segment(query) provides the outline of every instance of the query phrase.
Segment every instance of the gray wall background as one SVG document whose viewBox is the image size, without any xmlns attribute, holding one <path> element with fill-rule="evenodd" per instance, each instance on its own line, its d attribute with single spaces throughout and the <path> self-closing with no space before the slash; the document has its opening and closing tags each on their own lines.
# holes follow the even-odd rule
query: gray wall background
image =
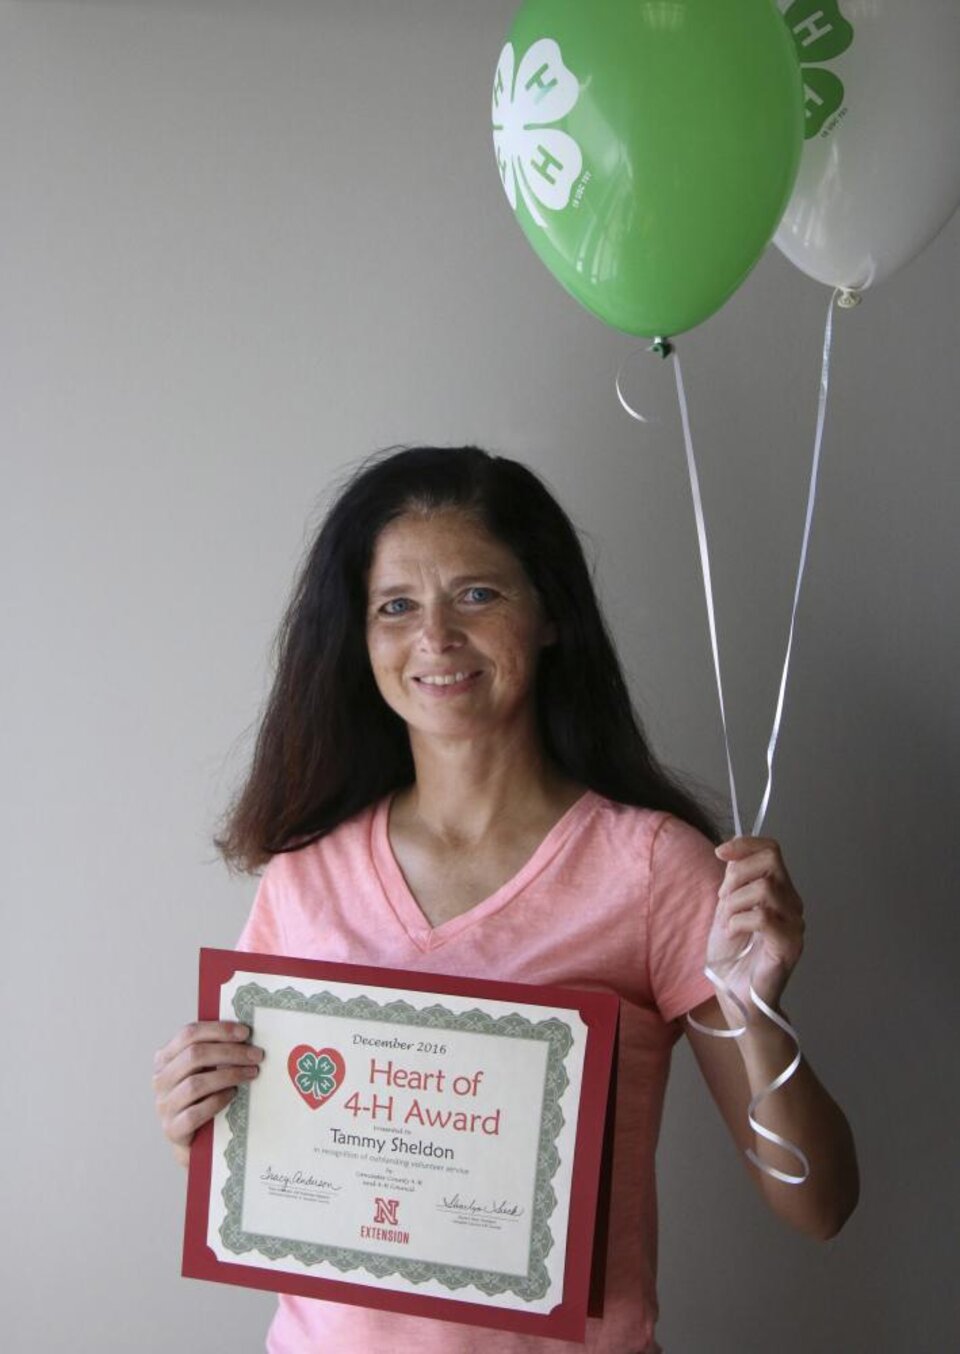
<svg viewBox="0 0 960 1354">
<path fill-rule="evenodd" d="M 12 1351 L 259 1350 L 273 1299 L 178 1278 L 184 1181 L 158 1135 L 149 1086 L 151 1053 L 194 1011 L 197 947 L 233 943 L 255 884 L 229 880 L 208 843 L 213 822 L 242 767 L 268 676 L 270 642 L 300 553 L 329 485 L 372 448 L 398 441 L 476 441 L 521 457 L 543 472 L 589 536 L 606 604 L 649 729 L 662 756 L 721 790 L 725 777 L 691 510 L 670 375 L 655 359 L 637 360 L 627 386 L 662 422 L 642 430 L 619 411 L 612 378 L 632 344 L 581 310 L 552 280 L 521 238 L 497 181 L 488 132 L 488 88 L 514 0 L 35 2 L 0 5 L 3 651 L 4 847 L 2 1346 Z M 861 1207 L 840 1238 L 822 1247 L 789 1234 L 765 1214 L 684 1050 L 677 1059 L 660 1154 L 662 1340 L 669 1354 L 943 1351 L 955 1341 L 957 917 L 957 379 L 960 222 L 956 218 L 925 255 L 838 322 L 822 484 L 769 828 L 781 841 L 809 910 L 809 943 L 788 1001 L 812 1062 L 851 1116 L 865 1180 Z M 743 799 L 757 803 L 802 522 L 826 294 L 772 251 L 726 308 L 681 343 L 712 540 L 728 698 Z"/>
</svg>

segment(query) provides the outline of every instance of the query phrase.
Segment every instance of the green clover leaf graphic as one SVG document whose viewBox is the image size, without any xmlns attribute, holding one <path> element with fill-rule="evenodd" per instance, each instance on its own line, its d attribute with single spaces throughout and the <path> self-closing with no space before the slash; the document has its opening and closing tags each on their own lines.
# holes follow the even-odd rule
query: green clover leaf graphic
<svg viewBox="0 0 960 1354">
<path fill-rule="evenodd" d="M 838 0 L 780 0 L 780 6 L 792 35 L 800 61 L 804 87 L 805 119 L 805 140 L 817 136 L 831 117 L 839 111 L 844 101 L 844 84 L 834 72 L 823 68 L 821 63 L 832 61 L 844 53 L 854 41 L 854 28 L 842 15 Z"/>
<path fill-rule="evenodd" d="M 319 1100 L 331 1095 L 336 1085 L 334 1064 L 326 1054 L 318 1058 L 313 1053 L 305 1052 L 297 1062 L 297 1071 L 296 1084 L 302 1092 Z"/>
</svg>

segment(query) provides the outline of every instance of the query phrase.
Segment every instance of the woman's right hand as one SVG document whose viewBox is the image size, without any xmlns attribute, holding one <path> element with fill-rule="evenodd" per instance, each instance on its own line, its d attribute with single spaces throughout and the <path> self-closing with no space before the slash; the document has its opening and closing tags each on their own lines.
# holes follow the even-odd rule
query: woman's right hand
<svg viewBox="0 0 960 1354">
<path fill-rule="evenodd" d="M 190 1145 L 197 1130 L 230 1102 L 238 1085 L 255 1077 L 264 1051 L 247 1043 L 251 1032 L 248 1026 L 235 1022 L 202 1021 L 189 1024 L 182 1028 L 169 1043 L 154 1055 L 153 1085 L 157 1112 L 164 1132 L 179 1163 L 185 1166 L 189 1163 Z"/>
</svg>

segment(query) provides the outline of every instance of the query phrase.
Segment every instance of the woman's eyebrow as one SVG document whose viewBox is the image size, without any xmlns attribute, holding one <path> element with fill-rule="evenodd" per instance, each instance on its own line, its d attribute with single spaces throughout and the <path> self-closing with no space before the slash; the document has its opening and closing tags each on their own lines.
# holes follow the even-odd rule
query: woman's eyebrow
<svg viewBox="0 0 960 1354">
<path fill-rule="evenodd" d="M 483 581 L 502 585 L 507 581 L 501 572 L 495 569 L 479 569 L 467 574 L 461 574 L 449 580 L 447 586 L 454 588 L 460 587 L 467 583 Z M 405 594 L 416 589 L 417 585 L 410 582 L 392 582 L 371 589 L 371 598 L 383 598 Z"/>
<path fill-rule="evenodd" d="M 370 594 L 372 598 L 376 598 L 387 597 L 404 594 L 412 590 L 414 585 L 410 584 L 390 584 L 371 589 Z"/>
</svg>

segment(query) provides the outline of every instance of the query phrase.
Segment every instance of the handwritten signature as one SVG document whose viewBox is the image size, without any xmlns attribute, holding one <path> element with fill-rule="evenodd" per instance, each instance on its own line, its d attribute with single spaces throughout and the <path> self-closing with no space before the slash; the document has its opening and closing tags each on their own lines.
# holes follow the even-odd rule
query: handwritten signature
<svg viewBox="0 0 960 1354">
<path fill-rule="evenodd" d="M 458 1192 L 451 1196 L 442 1196 L 442 1201 L 440 1207 L 446 1210 L 491 1216 L 522 1217 L 525 1211 L 519 1204 L 506 1200 L 492 1200 L 487 1204 L 479 1202 L 476 1198 L 469 1200 L 463 1199 Z"/>
</svg>

